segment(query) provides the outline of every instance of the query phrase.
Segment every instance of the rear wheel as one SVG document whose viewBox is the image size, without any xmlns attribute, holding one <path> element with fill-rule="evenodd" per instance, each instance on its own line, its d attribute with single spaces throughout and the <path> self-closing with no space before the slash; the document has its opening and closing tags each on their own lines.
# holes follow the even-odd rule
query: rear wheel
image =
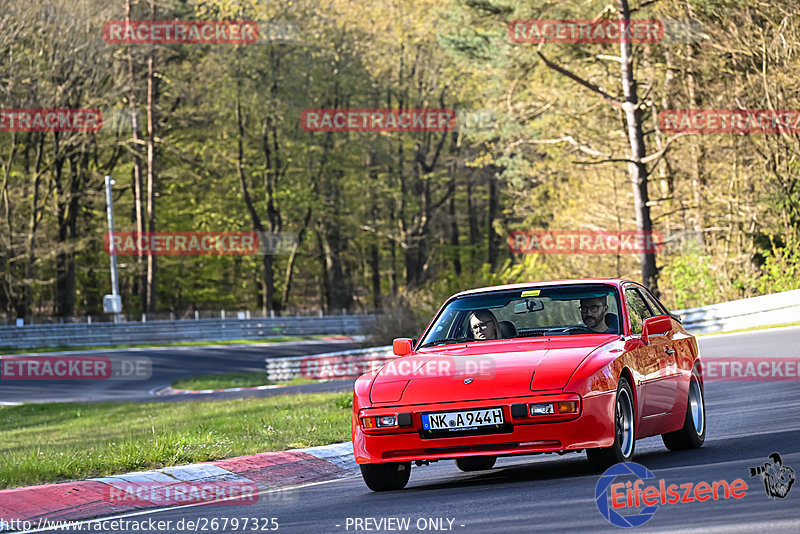
<svg viewBox="0 0 800 534">
<path fill-rule="evenodd" d="M 487 470 L 491 469 L 495 464 L 497 457 L 495 456 L 481 456 L 477 457 L 464 457 L 455 459 L 456 466 L 460 471 L 469 472 Z"/>
<path fill-rule="evenodd" d="M 588 460 L 592 467 L 600 472 L 617 463 L 629 461 L 633 458 L 635 446 L 635 415 L 632 391 L 627 379 L 623 377 L 620 379 L 616 396 L 614 421 L 615 421 L 615 441 L 610 447 L 589 449 L 586 450 Z"/>
<path fill-rule="evenodd" d="M 705 421 L 705 410 L 703 390 L 699 377 L 694 369 L 689 387 L 686 416 L 683 427 L 679 430 L 664 434 L 662 434 L 662 439 L 666 447 L 672 451 L 699 448 L 704 442 L 706 432 Z"/>
<path fill-rule="evenodd" d="M 408 482 L 410 476 L 411 462 L 397 462 L 395 463 L 365 464 L 361 464 L 360 468 L 364 482 L 371 490 L 377 492 L 399 490 L 404 488 Z"/>
</svg>

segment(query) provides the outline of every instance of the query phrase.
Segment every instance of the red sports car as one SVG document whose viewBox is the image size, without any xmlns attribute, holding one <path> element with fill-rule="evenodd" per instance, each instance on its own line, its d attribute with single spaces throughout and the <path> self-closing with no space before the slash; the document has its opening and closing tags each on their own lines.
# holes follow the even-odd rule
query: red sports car
<svg viewBox="0 0 800 534">
<path fill-rule="evenodd" d="M 355 383 L 352 423 L 353 450 L 366 484 L 372 491 L 400 490 L 408 483 L 412 461 L 418 466 L 451 458 L 462 471 L 490 470 L 498 456 L 552 452 L 586 452 L 589 461 L 598 471 L 633 457 L 636 439 L 660 434 L 669 450 L 701 447 L 705 437 L 705 413 L 701 359 L 695 338 L 684 330 L 679 320 L 642 285 L 622 279 L 582 279 L 498 286 L 461 292 L 446 301 L 419 340 L 394 339 L 395 358 L 376 371 L 361 376 Z"/>
</svg>

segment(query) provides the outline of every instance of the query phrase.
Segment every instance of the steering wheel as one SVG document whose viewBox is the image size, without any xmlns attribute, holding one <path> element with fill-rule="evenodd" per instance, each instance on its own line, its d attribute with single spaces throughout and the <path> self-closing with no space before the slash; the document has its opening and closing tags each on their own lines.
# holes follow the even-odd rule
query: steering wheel
<svg viewBox="0 0 800 534">
<path fill-rule="evenodd" d="M 595 333 L 595 331 L 588 327 L 581 325 L 573 326 L 565 328 L 565 330 L 568 334 L 577 333 Z"/>
</svg>

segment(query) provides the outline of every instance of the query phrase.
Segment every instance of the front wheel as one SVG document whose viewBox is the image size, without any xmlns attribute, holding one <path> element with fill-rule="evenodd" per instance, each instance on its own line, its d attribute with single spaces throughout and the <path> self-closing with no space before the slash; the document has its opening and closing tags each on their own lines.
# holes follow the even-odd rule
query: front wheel
<svg viewBox="0 0 800 534">
<path fill-rule="evenodd" d="M 397 462 L 395 463 L 361 464 L 360 468 L 364 482 L 371 490 L 377 492 L 399 490 L 404 488 L 408 482 L 410 476 L 411 462 Z"/>
<path fill-rule="evenodd" d="M 666 447 L 672 451 L 699 448 L 704 442 L 706 432 L 705 419 L 706 421 L 703 389 L 698 374 L 693 370 L 689 388 L 687 406 L 684 425 L 681 429 L 662 435 L 662 439 Z"/>
<path fill-rule="evenodd" d="M 495 464 L 497 457 L 495 456 L 480 456 L 476 457 L 464 457 L 455 459 L 455 464 L 458 469 L 465 472 L 469 472 L 487 470 L 491 469 Z"/>
<path fill-rule="evenodd" d="M 614 421 L 615 421 L 615 441 L 610 447 L 589 449 L 586 450 L 588 460 L 591 466 L 598 471 L 604 471 L 615 463 L 630 461 L 633 456 L 635 447 L 635 414 L 632 390 L 626 378 L 622 377 L 619 382 L 616 396 Z"/>
</svg>

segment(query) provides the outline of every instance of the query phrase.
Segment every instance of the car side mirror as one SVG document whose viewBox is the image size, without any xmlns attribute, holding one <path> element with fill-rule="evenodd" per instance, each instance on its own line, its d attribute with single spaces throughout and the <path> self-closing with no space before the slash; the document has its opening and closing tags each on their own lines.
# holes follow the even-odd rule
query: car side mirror
<svg viewBox="0 0 800 534">
<path fill-rule="evenodd" d="M 672 318 L 668 315 L 662 315 L 660 316 L 650 317 L 644 320 L 642 331 L 642 339 L 645 344 L 649 343 L 649 337 L 652 335 L 668 333 L 672 328 Z"/>
<path fill-rule="evenodd" d="M 398 338 L 393 340 L 392 348 L 393 350 L 393 354 L 397 356 L 403 356 L 411 353 L 413 349 L 413 340 L 410 338 Z"/>
</svg>

